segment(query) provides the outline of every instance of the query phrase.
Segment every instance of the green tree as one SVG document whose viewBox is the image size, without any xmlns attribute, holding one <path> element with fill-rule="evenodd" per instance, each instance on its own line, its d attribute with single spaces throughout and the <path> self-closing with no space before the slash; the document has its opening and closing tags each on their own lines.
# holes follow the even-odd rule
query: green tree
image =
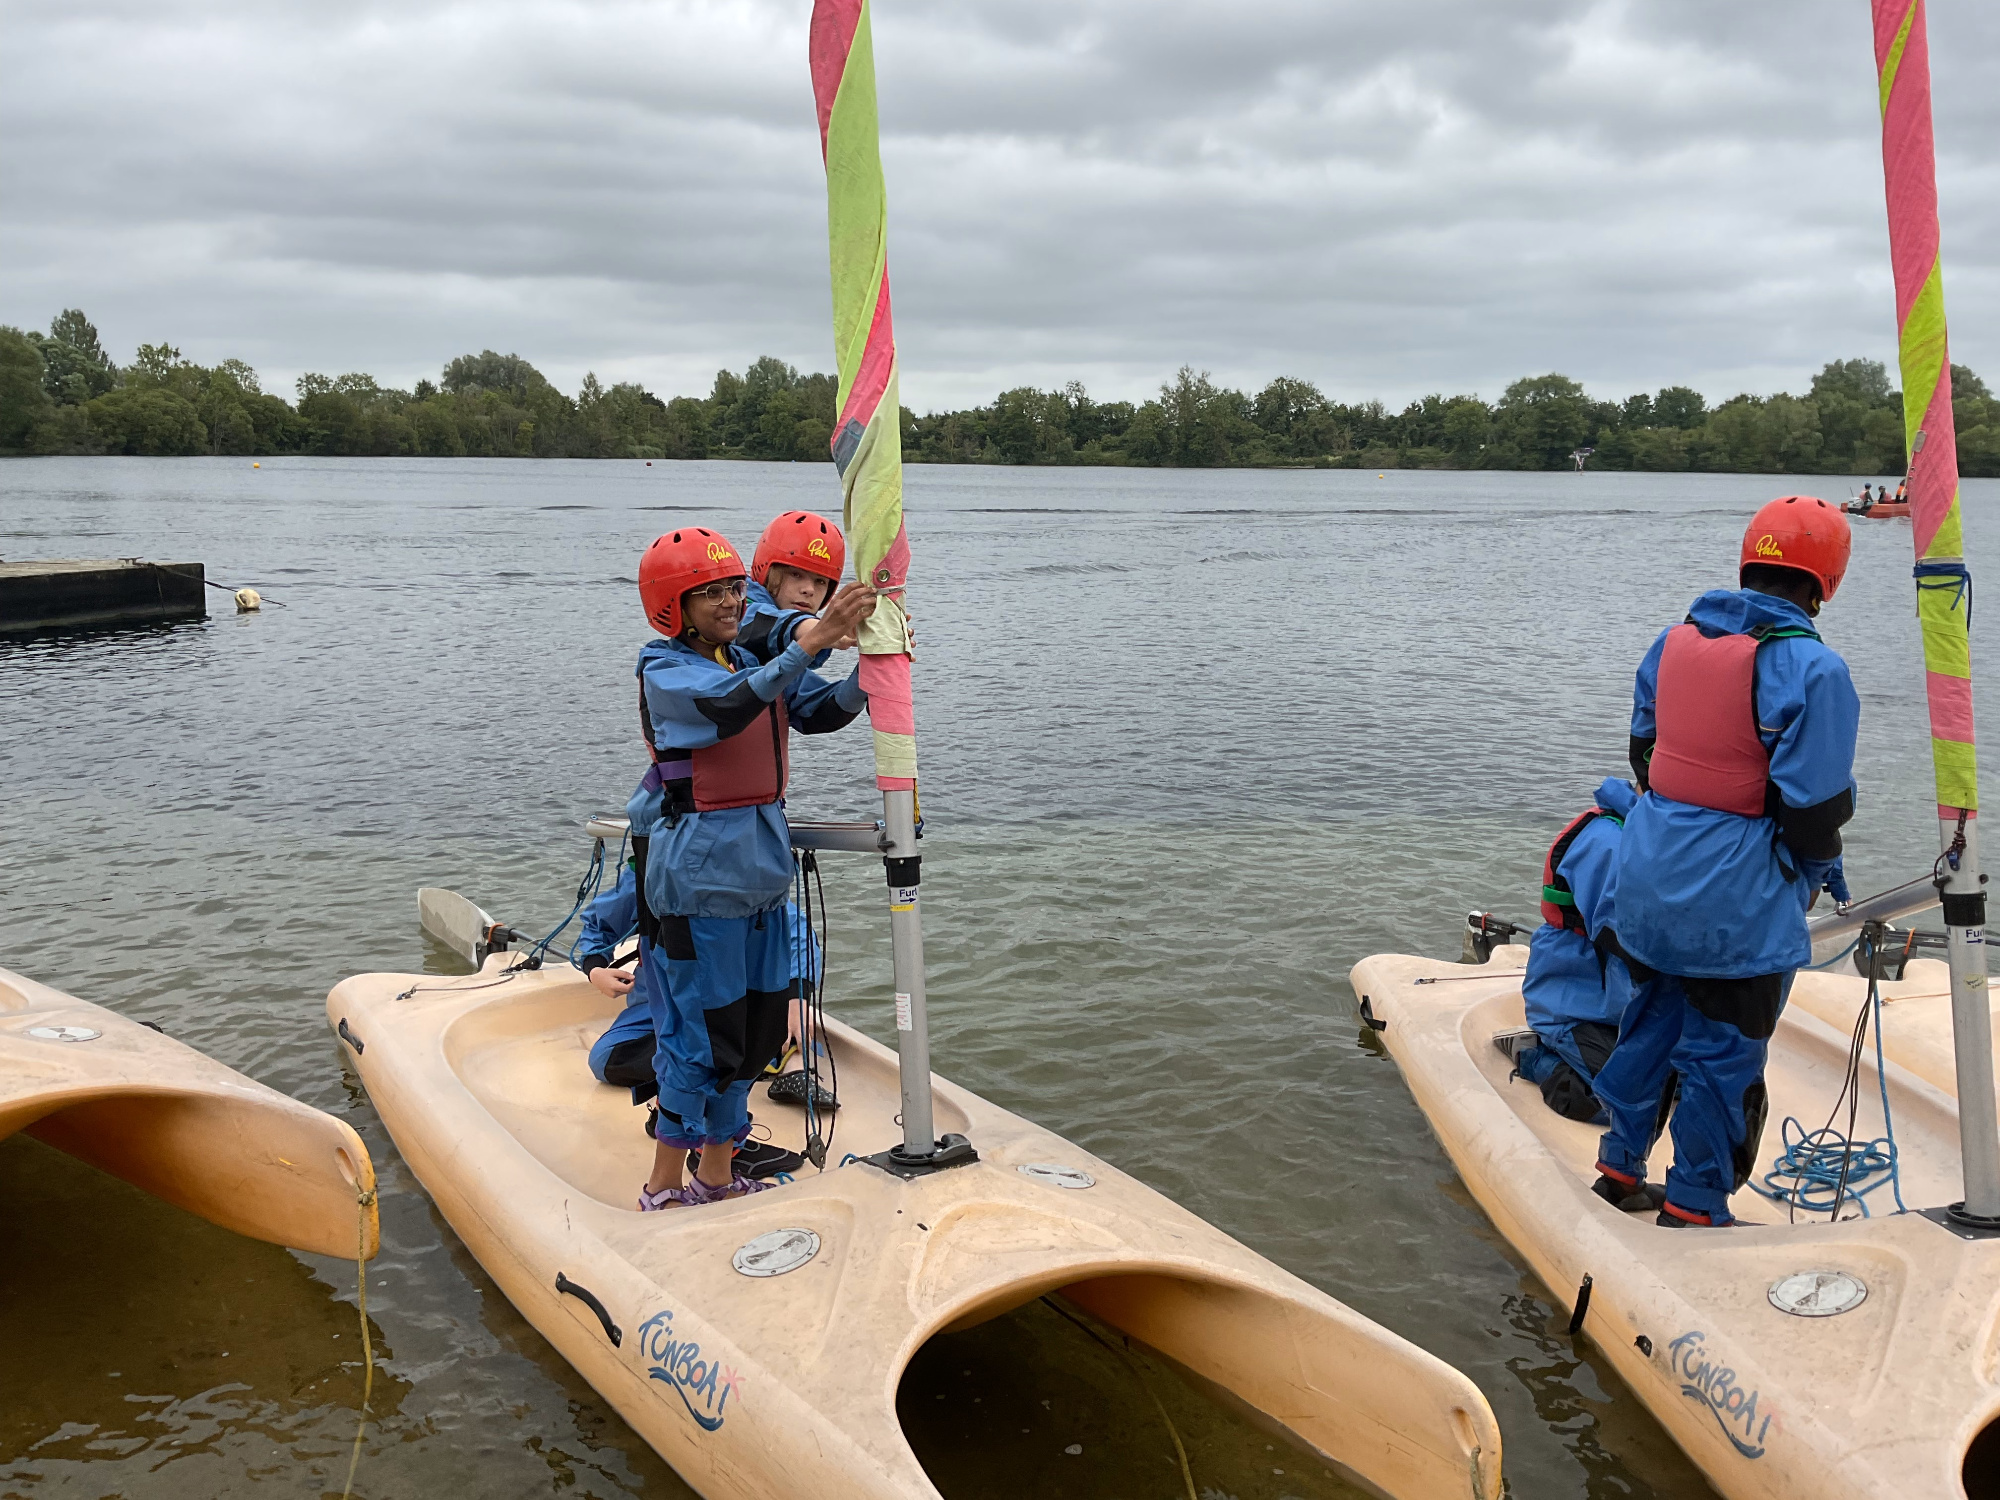
<svg viewBox="0 0 2000 1500">
<path fill-rule="evenodd" d="M 158 385 L 167 385 L 173 382 L 177 366 L 182 360 L 181 350 L 170 345 L 163 343 L 139 346 L 129 374 L 143 381 Z"/>
<path fill-rule="evenodd" d="M 1517 380 L 1506 389 L 1493 414 L 1494 441 L 1511 466 L 1530 469 L 1554 469 L 1569 466 L 1571 452 L 1588 441 L 1594 430 L 1582 385 L 1558 373 Z"/>
<path fill-rule="evenodd" d="M 44 385 L 45 369 L 43 355 L 33 340 L 16 328 L 0 326 L 0 451 L 19 451 L 30 446 L 31 439 L 55 405 Z"/>
<path fill-rule="evenodd" d="M 79 405 L 114 388 L 120 373 L 103 350 L 97 329 L 79 309 L 66 309 L 52 321 L 49 335 L 27 334 L 37 344 L 44 361 L 44 390 L 55 400 L 67 405 Z"/>
<path fill-rule="evenodd" d="M 208 433 L 194 405 L 175 392 L 155 386 L 127 384 L 91 401 L 83 408 L 105 451 L 132 455 L 177 456 L 203 453 L 209 450 Z"/>
<path fill-rule="evenodd" d="M 1704 397 L 1687 386 L 1670 386 L 1660 390 L 1652 400 L 1653 425 L 1684 430 L 1693 430 L 1700 427 L 1706 419 L 1708 409 Z"/>
<path fill-rule="evenodd" d="M 1208 374 L 1183 365 L 1172 380 L 1162 385 L 1158 399 L 1161 461 L 1174 466 L 1205 467 L 1228 464 L 1237 439 L 1256 430 L 1250 419 L 1250 402 L 1242 393 L 1214 386 Z"/>
<path fill-rule="evenodd" d="M 458 356 L 444 367 L 441 382 L 443 389 L 451 394 L 464 396 L 492 392 L 508 398 L 517 407 L 527 407 L 531 396 L 550 387 L 546 379 L 527 360 L 516 354 L 501 355 L 489 349 L 477 355 Z"/>
</svg>

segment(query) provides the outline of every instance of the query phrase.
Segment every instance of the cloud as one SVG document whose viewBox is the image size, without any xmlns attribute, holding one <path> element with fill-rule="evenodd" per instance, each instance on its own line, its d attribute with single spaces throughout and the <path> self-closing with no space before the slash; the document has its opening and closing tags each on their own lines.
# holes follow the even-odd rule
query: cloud
<svg viewBox="0 0 2000 1500">
<path fill-rule="evenodd" d="M 1894 353 L 1867 8 L 1794 0 L 1747 6 L 1711 0 L 1404 0 L 1390 8 L 1333 0 L 959 0 L 880 0 L 875 16 L 905 398 L 920 409 L 1080 377 L 1102 396 L 1142 396 L 1184 360 L 1237 384 L 1295 373 L 1345 397 L 1498 389 L 1517 374 L 1561 368 L 1606 395 L 1688 381 L 1713 395 L 1799 386 L 1828 358 Z M 83 305 L 116 351 L 167 338 L 196 358 L 247 357 L 280 390 L 298 371 L 360 369 L 403 385 L 478 347 L 521 352 L 570 389 L 588 369 L 680 394 L 766 351 L 814 369 L 830 365 L 822 184 L 803 48 L 808 0 L 503 0 L 346 5 L 175 0 L 37 7 L 9 0 L 0 125 L 11 145 L 0 171 L 0 320 L 42 326 L 60 306 Z M 2000 185 L 1989 143 L 2000 138 L 2000 11 L 1964 6 L 1933 16 L 1949 305 L 1958 359 L 2000 373 Z"/>
</svg>

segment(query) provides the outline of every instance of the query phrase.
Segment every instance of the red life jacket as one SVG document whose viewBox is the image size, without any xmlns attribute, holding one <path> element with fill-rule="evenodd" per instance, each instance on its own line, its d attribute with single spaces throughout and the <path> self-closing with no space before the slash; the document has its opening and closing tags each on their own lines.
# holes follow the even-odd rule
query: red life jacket
<svg viewBox="0 0 2000 1500">
<path fill-rule="evenodd" d="M 1648 767 L 1649 789 L 1671 800 L 1747 817 L 1766 816 L 1770 760 L 1760 736 L 1756 703 L 1755 665 L 1758 648 L 1767 640 L 1800 636 L 1819 638 L 1807 629 L 1762 627 L 1747 633 L 1707 637 L 1690 621 L 1669 630 L 1658 667 L 1655 708 L 1657 738 Z"/>
<path fill-rule="evenodd" d="M 1540 907 L 1543 918 L 1548 924 L 1589 936 L 1586 923 L 1576 908 L 1572 889 L 1560 872 L 1561 862 L 1581 832 L 1595 819 L 1601 816 L 1621 824 L 1623 820 L 1599 807 L 1593 806 L 1567 824 L 1551 845 L 1545 857 L 1544 878 Z"/>
<path fill-rule="evenodd" d="M 781 801 L 788 787 L 788 713 L 781 697 L 765 708 L 740 731 L 710 746 L 688 751 L 660 751 L 655 744 L 653 727 L 642 681 L 640 688 L 640 716 L 645 743 L 671 812 L 677 800 L 684 811 L 690 800 L 694 811 L 705 812 Z M 688 783 L 685 793 L 673 785 L 676 781 Z"/>
</svg>

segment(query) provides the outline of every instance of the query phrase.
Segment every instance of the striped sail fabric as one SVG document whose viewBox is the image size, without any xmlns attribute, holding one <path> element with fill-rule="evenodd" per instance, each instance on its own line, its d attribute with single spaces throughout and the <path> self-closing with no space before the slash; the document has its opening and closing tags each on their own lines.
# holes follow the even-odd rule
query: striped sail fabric
<svg viewBox="0 0 2000 1500">
<path fill-rule="evenodd" d="M 1965 564 L 1939 243 L 1928 43 L 1923 0 L 1872 0 L 1887 203 L 1899 332 L 1899 359 L 1904 401 L 1909 494 L 1915 542 L 1919 613 L 1924 647 L 1939 816 L 1948 820 L 1977 809 L 1969 646 L 1970 576 Z"/>
<path fill-rule="evenodd" d="M 885 790 L 912 789 L 917 775 L 911 676 L 911 640 L 903 599 L 910 557 L 903 515 L 898 379 L 886 254 L 886 195 L 879 150 L 876 89 L 869 7 L 865 0 L 814 0 L 809 49 L 826 175 L 834 331 L 839 379 L 837 417 L 830 445 L 843 485 L 845 524 L 858 578 L 882 591 L 883 598 L 860 632 L 861 676 L 869 695 L 878 785 Z"/>
</svg>

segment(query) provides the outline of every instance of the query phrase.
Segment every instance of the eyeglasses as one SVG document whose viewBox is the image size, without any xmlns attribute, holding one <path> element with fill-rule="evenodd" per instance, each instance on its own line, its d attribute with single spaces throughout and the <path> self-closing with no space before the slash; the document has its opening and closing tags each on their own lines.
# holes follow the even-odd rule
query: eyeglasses
<svg viewBox="0 0 2000 1500">
<path fill-rule="evenodd" d="M 747 580 L 741 577 L 712 583 L 704 587 L 688 591 L 688 600 L 701 599 L 713 606 L 719 606 L 729 602 L 740 601 L 747 597 Z"/>
</svg>

